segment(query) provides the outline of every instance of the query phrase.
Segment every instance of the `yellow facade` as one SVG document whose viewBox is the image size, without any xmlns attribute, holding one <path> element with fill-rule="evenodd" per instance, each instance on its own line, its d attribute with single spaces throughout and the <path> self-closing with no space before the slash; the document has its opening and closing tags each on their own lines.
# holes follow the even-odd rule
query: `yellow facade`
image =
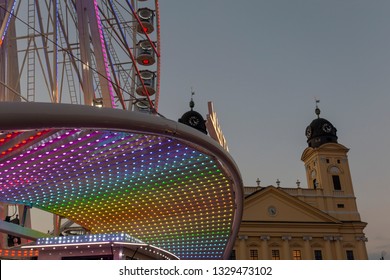
<svg viewBox="0 0 390 280">
<path fill-rule="evenodd" d="M 244 202 L 244 210 L 242 222 L 232 255 L 232 259 L 246 260 L 251 259 L 282 259 L 286 260 L 299 259 L 326 259 L 331 260 L 368 259 L 365 243 L 367 239 L 363 231 L 367 224 L 361 221 L 356 203 L 347 156 L 348 149 L 339 143 L 323 143 L 318 147 L 309 147 L 304 150 L 301 158 L 305 166 L 307 177 L 307 188 L 284 188 L 271 186 L 265 187 L 246 187 L 245 190 L 247 195 Z"/>
</svg>

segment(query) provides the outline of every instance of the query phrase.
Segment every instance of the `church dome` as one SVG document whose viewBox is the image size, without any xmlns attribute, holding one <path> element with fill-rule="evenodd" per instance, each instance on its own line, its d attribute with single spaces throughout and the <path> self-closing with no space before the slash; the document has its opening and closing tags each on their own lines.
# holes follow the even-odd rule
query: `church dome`
<svg viewBox="0 0 390 280">
<path fill-rule="evenodd" d="M 182 117 L 177 121 L 184 124 L 185 124 L 202 132 L 202 133 L 207 134 L 206 122 L 200 113 L 197 112 L 193 110 L 195 104 L 192 98 L 191 97 L 190 106 L 191 110 L 185 113 L 184 113 Z M 194 94 L 192 91 L 192 95 Z"/>
<path fill-rule="evenodd" d="M 337 143 L 337 130 L 328 120 L 319 117 L 320 111 L 318 107 L 316 109 L 317 119 L 314 119 L 307 127 L 305 132 L 306 134 L 308 146 L 311 147 L 316 148 L 326 143 Z"/>
</svg>

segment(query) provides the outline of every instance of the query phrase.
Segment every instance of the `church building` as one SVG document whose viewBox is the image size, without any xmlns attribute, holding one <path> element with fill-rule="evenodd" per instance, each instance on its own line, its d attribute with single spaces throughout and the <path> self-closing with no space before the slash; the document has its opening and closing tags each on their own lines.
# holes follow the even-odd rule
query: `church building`
<svg viewBox="0 0 390 280">
<path fill-rule="evenodd" d="M 320 111 L 318 106 L 315 111 L 317 116 L 306 129 L 306 134 L 308 146 L 303 152 L 301 158 L 305 166 L 308 188 L 301 188 L 298 180 L 295 188 L 281 188 L 278 181 L 276 186 L 261 187 L 258 179 L 258 187 L 245 187 L 245 196 L 243 216 L 240 228 L 231 257 L 232 259 L 245 260 L 251 259 L 274 260 L 308 260 L 312 259 L 337 260 L 368 259 L 365 243 L 367 239 L 363 231 L 367 224 L 361 221 L 356 202 L 347 155 L 349 149 L 338 142 L 337 129 L 327 120 L 320 117 Z"/>
</svg>

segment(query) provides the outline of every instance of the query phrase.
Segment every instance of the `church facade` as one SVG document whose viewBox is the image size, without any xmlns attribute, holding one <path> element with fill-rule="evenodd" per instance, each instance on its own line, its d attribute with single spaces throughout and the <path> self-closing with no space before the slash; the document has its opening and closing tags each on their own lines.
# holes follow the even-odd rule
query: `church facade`
<svg viewBox="0 0 390 280">
<path fill-rule="evenodd" d="M 324 259 L 333 260 L 368 259 L 365 242 L 367 241 L 364 232 L 367 223 L 361 221 L 356 202 L 347 155 L 349 149 L 337 142 L 337 130 L 329 121 L 320 117 L 320 110 L 316 108 L 317 117 L 306 129 L 308 147 L 303 151 L 301 159 L 305 167 L 308 187 L 284 188 L 272 186 L 264 187 L 245 187 L 245 196 L 243 216 L 240 228 L 231 258 L 245 260 L 251 259 L 296 260 Z"/>
</svg>

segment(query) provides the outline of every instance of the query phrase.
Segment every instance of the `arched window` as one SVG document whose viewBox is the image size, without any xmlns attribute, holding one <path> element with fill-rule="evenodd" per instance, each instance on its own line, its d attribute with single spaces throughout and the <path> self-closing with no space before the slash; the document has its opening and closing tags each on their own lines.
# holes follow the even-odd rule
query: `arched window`
<svg viewBox="0 0 390 280">
<path fill-rule="evenodd" d="M 340 179 L 338 175 L 332 175 L 333 184 L 334 188 L 334 190 L 341 190 L 341 186 Z"/>
</svg>

